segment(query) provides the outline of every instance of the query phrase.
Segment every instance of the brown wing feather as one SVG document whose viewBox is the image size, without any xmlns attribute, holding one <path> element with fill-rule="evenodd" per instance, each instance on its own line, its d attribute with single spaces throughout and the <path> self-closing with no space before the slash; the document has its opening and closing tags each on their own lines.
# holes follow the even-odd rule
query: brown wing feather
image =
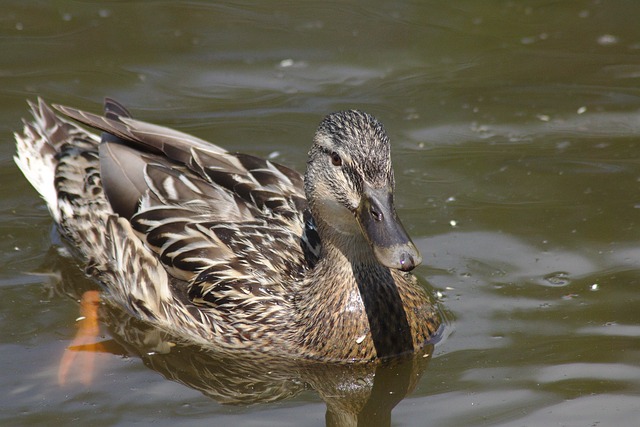
<svg viewBox="0 0 640 427">
<path fill-rule="evenodd" d="M 136 120 L 130 117 L 118 115 L 121 111 L 115 108 L 105 116 L 101 116 L 62 105 L 53 105 L 54 108 L 71 118 L 91 127 L 102 130 L 134 145 L 143 150 L 158 153 L 162 153 L 170 159 L 183 163 L 187 163 L 191 156 L 191 148 L 197 148 L 213 153 L 223 153 L 227 151 L 196 137 L 173 129 Z M 122 110 L 127 111 L 121 105 Z"/>
<path fill-rule="evenodd" d="M 62 106 L 55 106 L 59 111 L 83 123 L 108 133 L 103 139 L 100 152 L 104 188 L 115 212 L 130 219 L 132 228 L 177 282 L 191 284 L 184 291 L 194 303 L 204 306 L 229 307 L 231 294 L 238 311 L 237 299 L 247 295 L 246 304 L 254 304 L 262 299 L 247 298 L 286 293 L 280 287 L 301 277 L 318 259 L 319 241 L 308 215 L 305 222 L 306 203 L 302 177 L 298 172 L 254 156 L 228 153 L 220 148 L 188 135 L 162 127 L 134 120 L 123 106 L 112 100 L 107 100 L 105 117 Z"/>
</svg>

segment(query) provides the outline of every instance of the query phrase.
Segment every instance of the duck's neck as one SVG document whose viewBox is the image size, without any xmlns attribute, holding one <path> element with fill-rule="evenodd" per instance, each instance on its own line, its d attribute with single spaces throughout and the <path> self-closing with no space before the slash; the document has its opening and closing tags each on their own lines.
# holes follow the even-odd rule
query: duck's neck
<svg viewBox="0 0 640 427">
<path fill-rule="evenodd" d="M 321 257 L 313 271 L 305 282 L 298 296 L 298 320 L 302 326 L 300 339 L 303 346 L 322 359 L 368 359 L 413 350 L 413 341 L 399 288 L 407 283 L 397 283 L 399 276 L 377 262 L 372 251 L 362 236 L 332 236 L 322 239 L 323 245 Z"/>
</svg>

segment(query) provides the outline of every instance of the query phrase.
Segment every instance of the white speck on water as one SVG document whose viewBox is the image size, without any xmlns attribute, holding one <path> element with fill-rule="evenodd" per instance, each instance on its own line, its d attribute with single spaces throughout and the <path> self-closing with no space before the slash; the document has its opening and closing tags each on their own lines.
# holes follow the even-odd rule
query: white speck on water
<svg viewBox="0 0 640 427">
<path fill-rule="evenodd" d="M 451 196 L 447 198 L 446 201 L 446 202 L 451 203 L 451 202 L 455 202 L 456 200 L 455 196 Z"/>
<path fill-rule="evenodd" d="M 595 283 L 591 285 L 590 288 L 591 291 L 598 291 L 599 289 L 599 285 L 596 283 Z"/>
<path fill-rule="evenodd" d="M 451 227 L 455 228 L 456 226 L 457 228 L 457 221 L 455 220 L 451 220 L 449 223 Z"/>
<path fill-rule="evenodd" d="M 294 60 L 289 58 L 281 61 L 280 62 L 279 66 L 283 68 L 285 68 L 290 67 L 294 65 Z"/>
<path fill-rule="evenodd" d="M 585 113 L 587 111 L 587 107 L 586 106 L 582 106 L 578 108 L 577 113 L 578 114 L 580 115 Z"/>
<path fill-rule="evenodd" d="M 306 68 L 309 64 L 305 61 L 300 60 L 296 61 L 296 60 L 289 58 L 288 58 L 281 60 L 278 64 L 280 68 Z"/>
<path fill-rule="evenodd" d="M 617 44 L 619 40 L 616 36 L 609 34 L 604 34 L 597 38 L 597 43 L 602 46 L 608 46 L 612 45 Z"/>
<path fill-rule="evenodd" d="M 549 115 L 539 114 L 536 117 L 540 120 L 544 122 L 548 122 L 550 121 L 550 117 Z"/>
<path fill-rule="evenodd" d="M 269 160 L 274 159 L 279 157 L 281 153 L 278 151 L 274 151 L 270 153 L 269 153 L 267 157 Z"/>
</svg>

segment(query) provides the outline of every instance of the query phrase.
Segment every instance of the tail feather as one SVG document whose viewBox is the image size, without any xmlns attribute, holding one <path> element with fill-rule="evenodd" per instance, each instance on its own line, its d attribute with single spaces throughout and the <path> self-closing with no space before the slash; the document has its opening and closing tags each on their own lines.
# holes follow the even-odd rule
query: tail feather
<svg viewBox="0 0 640 427">
<path fill-rule="evenodd" d="M 46 202 L 52 215 L 57 222 L 59 218 L 56 193 L 54 185 L 54 173 L 57 162 L 55 158 L 56 148 L 51 144 L 49 136 L 55 133 L 55 125 L 47 124 L 46 117 L 48 108 L 40 98 L 37 104 L 28 102 L 34 119 L 33 123 L 23 120 L 24 128 L 22 134 L 14 133 L 16 144 L 17 153 L 14 157 L 14 161 L 31 184 Z"/>
<path fill-rule="evenodd" d="M 109 298 L 138 317 L 156 324 L 168 327 L 176 321 L 171 316 L 191 316 L 186 307 L 173 296 L 168 275 L 153 254 L 135 234 L 128 221 L 115 214 L 104 193 L 100 176 L 99 137 L 57 115 L 39 98 L 37 103 L 28 102 L 34 121 L 25 121 L 22 133 L 15 132 L 17 154 L 14 160 L 25 176 L 45 200 L 61 234 L 69 241 L 74 252 L 88 264 L 87 273 L 100 281 L 109 291 Z M 202 334 L 208 329 L 201 320 Z"/>
</svg>

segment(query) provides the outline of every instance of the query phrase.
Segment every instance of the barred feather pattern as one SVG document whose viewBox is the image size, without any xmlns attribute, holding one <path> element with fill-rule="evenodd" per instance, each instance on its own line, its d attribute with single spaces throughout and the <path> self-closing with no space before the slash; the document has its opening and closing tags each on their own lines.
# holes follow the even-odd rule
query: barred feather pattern
<svg viewBox="0 0 640 427">
<path fill-rule="evenodd" d="M 193 148 L 188 172 L 169 164 L 151 164 L 147 169 L 147 181 L 150 191 L 142 199 L 139 211 L 131 219 L 131 225 L 148 248 L 155 253 L 170 275 L 183 283 L 180 292 L 188 296 L 188 300 L 217 325 L 233 325 L 234 331 L 221 331 L 219 338 L 228 345 L 240 347 L 246 342 L 267 346 L 274 344 L 273 328 L 290 323 L 292 284 L 302 280 L 317 259 L 319 250 L 306 239 L 302 239 L 305 201 L 300 188 L 302 179 L 292 171 L 277 167 L 268 161 L 244 155 L 218 154 L 214 156 Z"/>
<path fill-rule="evenodd" d="M 34 118 L 33 122 L 23 121 L 24 126 L 23 133 L 14 133 L 16 144 L 16 154 L 13 159 L 25 176 L 46 202 L 51 214 L 58 223 L 59 219 L 58 193 L 55 182 L 65 178 L 56 172 L 58 163 L 57 156 L 60 151 L 72 150 L 75 145 L 87 147 L 94 147 L 99 143 L 99 139 L 93 135 L 88 134 L 73 123 L 56 116 L 40 99 L 37 104 L 28 102 Z"/>
<path fill-rule="evenodd" d="M 253 157 L 215 153 L 190 145 L 188 167 L 150 155 L 146 176 L 150 191 L 142 198 L 139 211 L 130 221 L 114 213 L 102 190 L 98 150 L 101 138 L 58 116 L 40 99 L 38 104 L 31 104 L 34 122 L 25 122 L 23 134 L 16 134 L 17 148 L 16 162 L 27 178 L 45 199 L 62 235 L 70 241 L 73 251 L 86 260 L 88 273 L 108 288 L 107 299 L 123 307 L 135 316 L 204 345 L 225 344 L 232 348 L 240 348 L 249 343 L 267 348 L 276 344 L 273 335 L 266 333 L 271 325 L 286 323 L 283 317 L 288 307 L 286 284 L 300 279 L 317 258 L 318 249 L 304 243 L 318 238 L 302 239 L 304 214 L 297 210 L 306 203 L 301 189 L 301 177 L 293 171 Z M 234 195 L 227 188 L 236 190 Z"/>
</svg>

